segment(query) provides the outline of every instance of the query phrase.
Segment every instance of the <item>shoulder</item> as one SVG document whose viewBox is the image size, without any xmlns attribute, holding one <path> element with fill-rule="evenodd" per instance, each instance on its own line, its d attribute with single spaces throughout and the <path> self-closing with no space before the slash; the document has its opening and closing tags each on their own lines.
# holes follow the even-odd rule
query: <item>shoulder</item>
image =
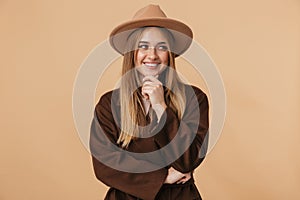
<svg viewBox="0 0 300 200">
<path fill-rule="evenodd" d="M 96 106 L 96 108 L 99 107 L 104 107 L 109 106 L 113 103 L 114 104 L 120 104 L 118 103 L 120 98 L 119 99 L 120 94 L 119 96 L 120 91 L 119 93 L 119 88 L 117 89 L 115 89 L 107 92 L 102 95 L 99 100 Z"/>
<path fill-rule="evenodd" d="M 192 85 L 184 84 L 185 86 L 186 95 L 189 96 L 193 96 L 195 95 L 199 101 L 200 100 L 207 99 L 207 95 L 203 92 L 203 90 L 196 86 Z"/>
</svg>

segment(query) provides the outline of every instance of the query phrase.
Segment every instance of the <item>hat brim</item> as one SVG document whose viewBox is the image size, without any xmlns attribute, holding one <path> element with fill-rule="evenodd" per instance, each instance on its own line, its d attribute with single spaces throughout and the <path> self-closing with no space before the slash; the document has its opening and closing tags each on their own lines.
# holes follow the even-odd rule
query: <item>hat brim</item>
<svg viewBox="0 0 300 200">
<path fill-rule="evenodd" d="M 127 40 L 129 35 L 138 28 L 151 26 L 162 27 L 168 29 L 172 34 L 175 40 L 175 44 L 173 44 L 172 52 L 174 52 L 176 57 L 185 52 L 189 47 L 192 41 L 193 35 L 192 30 L 185 24 L 179 21 L 173 19 L 161 17 L 157 17 L 155 18 L 151 18 L 128 21 L 118 26 L 111 32 L 109 40 L 112 47 L 118 52 L 123 55 L 124 55 L 126 47 Z"/>
</svg>

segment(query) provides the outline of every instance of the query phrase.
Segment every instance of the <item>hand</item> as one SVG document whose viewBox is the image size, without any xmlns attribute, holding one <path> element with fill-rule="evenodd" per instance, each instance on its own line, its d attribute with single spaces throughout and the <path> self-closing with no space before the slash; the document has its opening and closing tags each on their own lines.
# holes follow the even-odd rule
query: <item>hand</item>
<svg viewBox="0 0 300 200">
<path fill-rule="evenodd" d="M 179 184 L 183 184 L 188 181 L 191 177 L 191 172 L 187 172 L 189 173 L 184 173 L 184 177 L 175 183 Z"/>
<path fill-rule="evenodd" d="M 142 94 L 144 98 L 150 100 L 150 103 L 157 116 L 158 121 L 159 121 L 163 113 L 167 106 L 166 107 L 164 96 L 164 92 L 162 84 L 157 78 L 158 77 L 150 76 L 145 76 L 143 79 Z"/>
<path fill-rule="evenodd" d="M 145 76 L 142 81 L 143 81 L 142 90 L 142 94 L 144 98 L 149 99 L 152 105 L 157 104 L 165 105 L 164 92 L 162 84 L 156 77 L 152 76 Z"/>
<path fill-rule="evenodd" d="M 171 184 L 175 183 L 180 180 L 184 177 L 184 176 L 185 175 L 180 172 L 176 170 L 172 167 L 168 169 L 168 174 L 164 182 L 164 183 Z"/>
<path fill-rule="evenodd" d="M 168 169 L 168 175 L 165 180 L 164 183 L 171 184 L 175 183 L 180 184 L 180 183 L 182 184 L 188 181 L 191 177 L 191 172 L 185 173 L 184 174 L 176 170 L 172 167 Z"/>
</svg>

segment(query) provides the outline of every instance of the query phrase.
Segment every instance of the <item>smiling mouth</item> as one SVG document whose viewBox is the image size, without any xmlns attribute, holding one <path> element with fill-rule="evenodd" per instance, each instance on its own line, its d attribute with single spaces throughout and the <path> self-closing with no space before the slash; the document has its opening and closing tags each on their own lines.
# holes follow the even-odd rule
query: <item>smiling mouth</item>
<svg viewBox="0 0 300 200">
<path fill-rule="evenodd" d="M 160 64 L 161 63 L 143 63 L 143 65 L 147 67 L 154 68 L 158 67 Z"/>
</svg>

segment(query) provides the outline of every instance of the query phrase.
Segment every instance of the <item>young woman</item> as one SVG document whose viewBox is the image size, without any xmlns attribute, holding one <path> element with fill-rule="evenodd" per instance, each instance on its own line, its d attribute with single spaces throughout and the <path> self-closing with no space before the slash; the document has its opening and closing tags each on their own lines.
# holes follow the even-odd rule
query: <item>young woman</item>
<svg viewBox="0 0 300 200">
<path fill-rule="evenodd" d="M 176 73 L 175 58 L 184 52 L 192 42 L 192 33 L 189 27 L 179 21 L 168 18 L 158 6 L 150 5 L 138 11 L 132 20 L 121 25 L 114 29 L 110 37 L 111 46 L 124 56 L 123 60 L 122 77 L 120 87 L 103 95 L 96 106 L 95 113 L 91 128 L 90 146 L 93 160 L 93 164 L 96 177 L 110 188 L 106 195 L 105 199 L 112 200 L 161 200 L 176 199 L 181 200 L 202 199 L 194 183 L 193 174 L 194 169 L 199 166 L 205 157 L 208 141 L 208 101 L 206 95 L 197 87 L 184 84 Z"/>
</svg>

